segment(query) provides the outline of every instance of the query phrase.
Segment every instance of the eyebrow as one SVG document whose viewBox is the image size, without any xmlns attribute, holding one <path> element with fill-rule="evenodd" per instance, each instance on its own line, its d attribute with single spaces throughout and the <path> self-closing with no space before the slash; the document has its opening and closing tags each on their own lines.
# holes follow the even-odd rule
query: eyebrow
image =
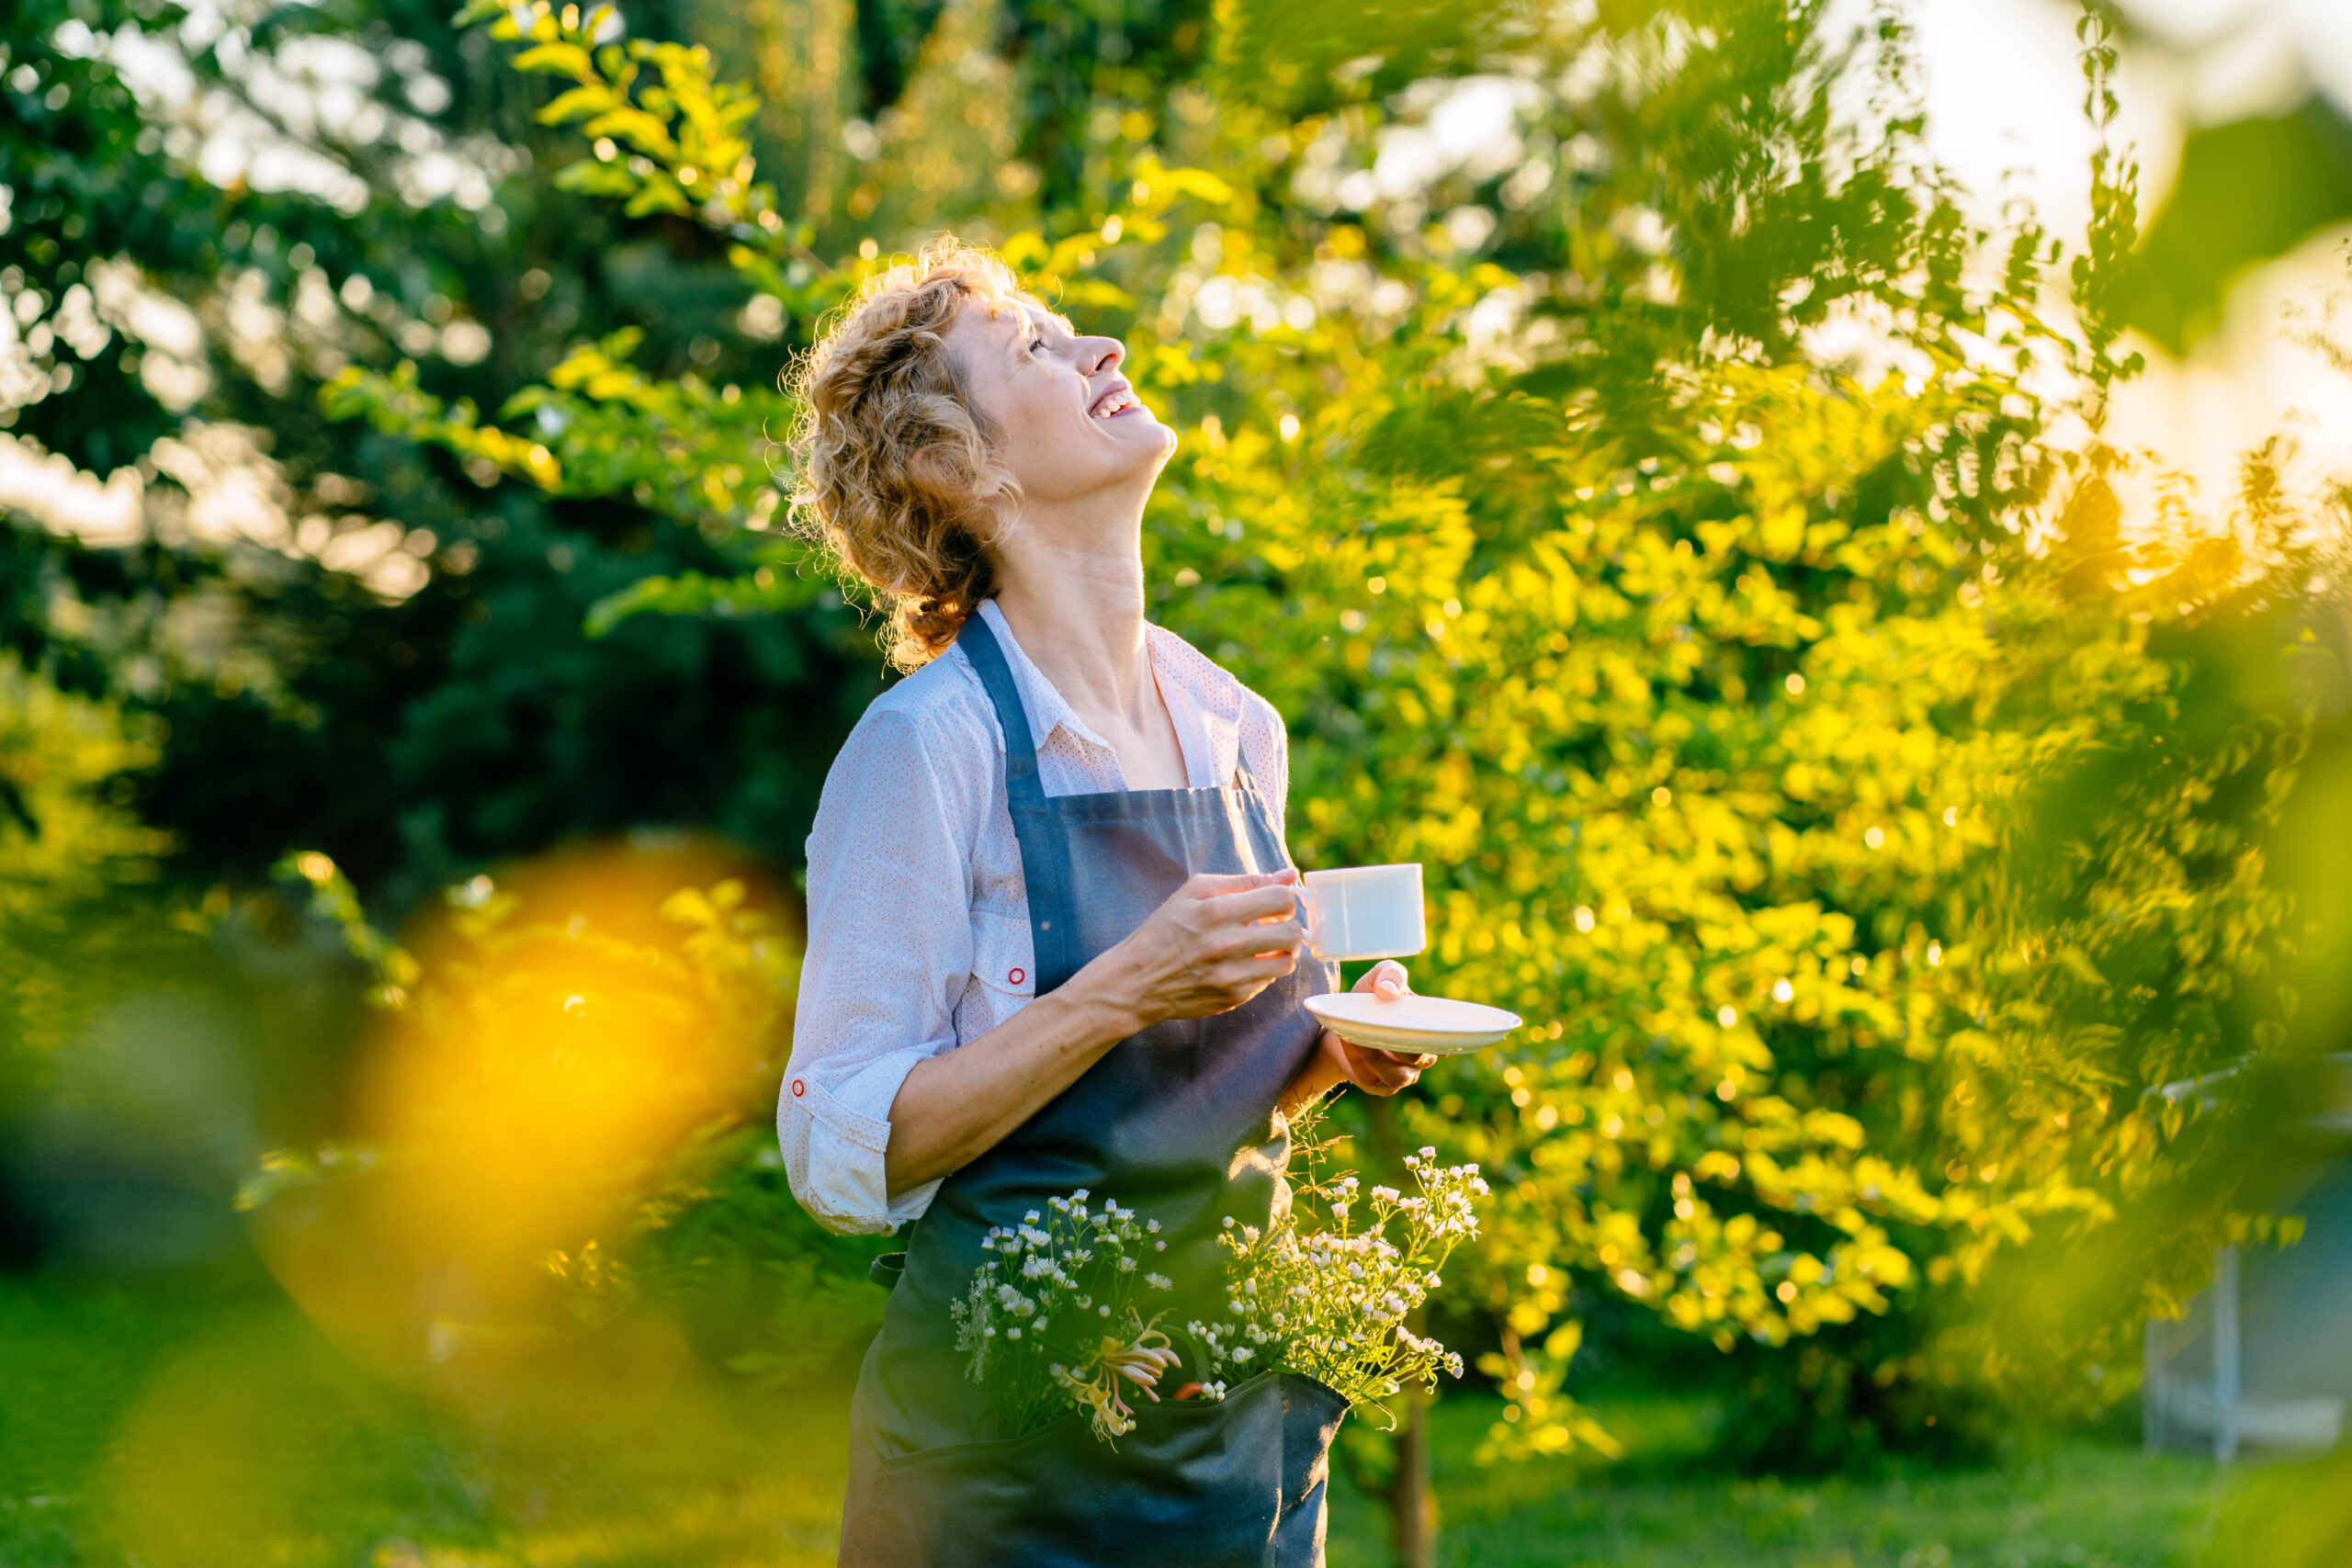
<svg viewBox="0 0 2352 1568">
<path fill-rule="evenodd" d="M 1009 346 L 1016 357 L 1023 356 L 1033 335 L 1043 338 L 1042 322 L 1049 321 L 1060 327 L 1066 335 L 1074 340 L 1078 334 L 1069 320 L 1057 312 L 1041 310 L 1034 315 L 1025 308 L 1018 310 L 1022 329 Z"/>
</svg>

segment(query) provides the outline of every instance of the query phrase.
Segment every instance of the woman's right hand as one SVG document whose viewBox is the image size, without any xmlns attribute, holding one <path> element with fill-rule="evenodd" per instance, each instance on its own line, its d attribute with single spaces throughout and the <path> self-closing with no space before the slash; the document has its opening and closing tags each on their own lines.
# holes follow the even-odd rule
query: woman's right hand
<svg viewBox="0 0 2352 1568">
<path fill-rule="evenodd" d="M 1097 956 L 1067 983 L 1040 997 L 979 1039 L 914 1064 L 893 1101 L 884 1165 L 888 1189 L 893 1195 L 944 1176 L 992 1148 L 1121 1041 L 1163 1020 L 1208 1016 L 1236 1009 L 1295 969 L 1303 939 L 1293 870 L 1270 874 L 1193 875 L 1122 942 Z"/>
<path fill-rule="evenodd" d="M 1272 874 L 1196 874 L 1184 883 L 1131 934 L 1084 967 L 1071 984 L 1094 986 L 1134 1018 L 1137 1031 L 1166 1020 L 1211 1016 L 1236 1009 L 1295 969 L 1305 933 L 1298 918 L 1295 872 L 1287 868 Z"/>
</svg>

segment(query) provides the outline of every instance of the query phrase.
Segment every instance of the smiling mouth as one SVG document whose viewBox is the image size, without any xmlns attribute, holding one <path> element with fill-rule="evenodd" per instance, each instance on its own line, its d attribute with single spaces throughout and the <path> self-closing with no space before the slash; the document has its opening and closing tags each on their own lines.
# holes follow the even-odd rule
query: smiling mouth
<svg viewBox="0 0 2352 1568">
<path fill-rule="evenodd" d="M 1105 391 L 1089 410 L 1090 417 L 1100 419 L 1109 419 L 1140 406 L 1140 402 L 1128 387 L 1120 384 Z"/>
</svg>

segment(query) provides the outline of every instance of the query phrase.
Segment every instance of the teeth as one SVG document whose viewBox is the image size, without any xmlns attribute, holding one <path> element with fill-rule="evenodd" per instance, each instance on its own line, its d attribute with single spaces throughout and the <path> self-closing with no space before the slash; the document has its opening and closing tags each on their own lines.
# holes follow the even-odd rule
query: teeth
<svg viewBox="0 0 2352 1568">
<path fill-rule="evenodd" d="M 1107 394 L 1094 407 L 1093 413 L 1095 417 L 1107 419 L 1136 404 L 1136 400 L 1130 393 L 1124 391 L 1115 391 Z"/>
</svg>

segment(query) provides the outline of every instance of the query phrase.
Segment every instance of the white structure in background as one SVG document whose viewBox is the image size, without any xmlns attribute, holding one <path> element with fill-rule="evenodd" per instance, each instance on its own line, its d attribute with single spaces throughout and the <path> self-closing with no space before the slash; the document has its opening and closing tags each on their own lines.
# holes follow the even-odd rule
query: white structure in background
<svg viewBox="0 0 2352 1568">
<path fill-rule="evenodd" d="M 2305 1186 L 2289 1207 L 2305 1219 L 2305 1235 L 2297 1246 L 2278 1250 L 2222 1249 L 2212 1282 L 2178 1322 L 2150 1321 L 2146 1326 L 2143 1425 L 2146 1447 L 2206 1450 L 2226 1463 L 2244 1447 L 2311 1450 L 2331 1449 L 2343 1438 L 2347 1402 L 2352 1402 L 2352 1054 L 2332 1057 L 2334 1093 L 2322 1111 L 2310 1118 L 2311 1160 Z M 2202 1083 L 2174 1087 L 2188 1093 L 2200 1092 Z"/>
</svg>

